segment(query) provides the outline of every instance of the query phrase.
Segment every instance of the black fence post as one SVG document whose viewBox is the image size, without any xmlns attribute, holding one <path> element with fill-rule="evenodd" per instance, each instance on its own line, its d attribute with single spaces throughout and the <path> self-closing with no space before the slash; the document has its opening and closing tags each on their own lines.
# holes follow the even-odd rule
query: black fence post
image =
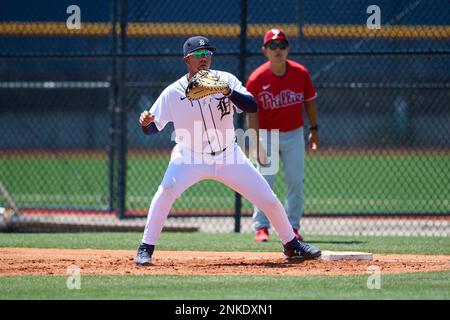
<svg viewBox="0 0 450 320">
<path fill-rule="evenodd" d="M 246 66 L 246 56 L 247 52 L 246 48 L 247 38 L 247 14 L 248 0 L 242 0 L 241 3 L 240 44 L 239 61 L 240 59 L 239 70 L 239 79 L 245 84 Z M 242 196 L 236 192 L 235 195 L 235 223 L 234 232 L 239 233 L 241 228 L 242 204 Z M 245 117 L 243 114 L 239 114 L 237 120 L 237 124 L 238 128 L 244 128 Z"/>
<path fill-rule="evenodd" d="M 119 218 L 124 218 L 126 211 L 126 167 L 127 145 L 127 105 L 124 101 L 123 97 L 126 89 L 125 80 L 126 82 L 126 60 L 124 56 L 126 52 L 126 29 L 127 25 L 126 2 L 125 0 L 120 0 L 120 35 L 119 56 L 118 81 L 119 81 L 118 87 L 117 106 L 118 124 L 117 130 L 118 164 L 117 168 L 118 172 L 117 187 L 117 213 Z"/>
<path fill-rule="evenodd" d="M 109 138 L 108 147 L 108 187 L 109 191 L 108 198 L 108 211 L 113 211 L 116 209 L 115 202 L 116 202 L 115 195 L 115 158 L 116 124 L 116 113 L 118 84 L 117 77 L 117 38 L 116 40 L 117 32 L 116 26 L 117 18 L 117 0 L 111 0 L 111 13 L 110 18 L 112 27 L 111 30 L 111 73 L 109 78 L 110 86 L 109 108 L 107 109 L 110 113 L 110 125 L 108 134 Z"/>
</svg>

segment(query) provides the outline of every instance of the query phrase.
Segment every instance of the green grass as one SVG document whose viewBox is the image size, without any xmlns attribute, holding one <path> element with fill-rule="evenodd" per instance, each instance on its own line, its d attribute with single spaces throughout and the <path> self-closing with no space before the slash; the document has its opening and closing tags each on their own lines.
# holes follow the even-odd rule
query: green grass
<svg viewBox="0 0 450 320">
<path fill-rule="evenodd" d="M 341 251 L 361 251 L 379 253 L 420 254 L 450 255 L 450 237 L 420 237 L 354 236 L 308 236 L 306 240 L 324 250 Z M 70 248 L 75 249 L 82 248 L 135 250 L 142 237 L 142 233 L 0 233 L 0 247 Z M 276 252 L 281 251 L 281 244 L 274 235 L 268 243 L 254 243 L 253 234 L 221 233 L 181 233 L 163 232 L 156 250 L 181 250 L 204 251 L 257 251 Z"/>
<path fill-rule="evenodd" d="M 284 300 L 333 299 L 450 299 L 450 271 L 442 272 L 406 274 L 396 275 L 381 275 L 380 289 L 367 289 L 367 283 L 368 277 L 363 275 L 359 276 L 343 276 L 333 277 L 317 276 L 285 277 L 263 276 L 110 276 L 81 276 L 79 290 L 68 290 L 66 284 L 67 278 L 59 276 L 50 276 L 0 277 L 0 299 L 154 299 L 158 300 L 173 299 L 186 299 L 190 300 L 215 299 L 249 300 L 258 299 Z"/>
<path fill-rule="evenodd" d="M 450 212 L 450 191 L 448 187 L 450 154 L 380 154 L 362 153 L 313 156 L 306 156 L 305 197 L 305 212 L 367 213 L 388 212 L 404 212 L 408 213 L 427 212 L 446 213 Z M 102 155 L 79 154 L 74 156 L 69 154 L 50 153 L 46 154 L 23 156 L 11 156 L 0 158 L 0 176 L 2 181 L 21 206 L 75 206 L 104 208 L 108 202 L 108 165 L 106 153 Z M 134 154 L 127 157 L 127 208 L 146 210 L 150 200 L 157 188 L 163 176 L 169 160 L 168 154 L 150 155 L 142 155 Z M 190 188 L 174 204 L 174 209 L 232 210 L 234 206 L 234 192 L 224 185 L 214 181 L 203 181 Z M 279 173 L 274 190 L 281 200 L 286 192 L 283 182 L 283 174 Z M 244 199 L 243 210 L 252 210 L 252 205 Z"/>
<path fill-rule="evenodd" d="M 271 300 L 344 299 L 450 299 L 450 271 L 442 272 L 402 274 L 396 275 L 381 275 L 381 290 L 368 290 L 367 285 L 368 275 L 327 277 L 323 276 L 209 276 L 146 275 L 142 276 L 101 276 L 81 275 L 81 290 L 69 290 L 66 286 L 67 277 L 57 276 L 0 276 L 0 299 L 177 299 L 201 300 L 206 299 L 236 299 L 241 300 L 254 299 Z M 325 250 L 354 251 L 365 251 L 380 253 L 438 254 L 450 255 L 450 237 L 366 237 L 334 236 L 310 236 L 307 241 Z M 63 248 L 86 248 L 135 250 L 141 238 L 141 233 L 0 233 L 0 247 Z M 174 233 L 164 232 L 156 250 L 252 251 L 281 251 L 280 243 L 275 238 L 267 243 L 258 244 L 253 241 L 253 234 L 218 233 Z"/>
</svg>

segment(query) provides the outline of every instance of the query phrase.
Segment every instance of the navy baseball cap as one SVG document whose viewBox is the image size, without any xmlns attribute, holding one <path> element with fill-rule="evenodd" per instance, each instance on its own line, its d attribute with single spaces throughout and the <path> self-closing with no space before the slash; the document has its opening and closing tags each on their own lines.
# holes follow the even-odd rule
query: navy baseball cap
<svg viewBox="0 0 450 320">
<path fill-rule="evenodd" d="M 209 50 L 213 52 L 217 50 L 215 47 L 211 45 L 209 39 L 203 36 L 195 36 L 186 40 L 183 46 L 184 57 L 185 56 L 190 53 L 199 49 L 205 49 Z"/>
</svg>

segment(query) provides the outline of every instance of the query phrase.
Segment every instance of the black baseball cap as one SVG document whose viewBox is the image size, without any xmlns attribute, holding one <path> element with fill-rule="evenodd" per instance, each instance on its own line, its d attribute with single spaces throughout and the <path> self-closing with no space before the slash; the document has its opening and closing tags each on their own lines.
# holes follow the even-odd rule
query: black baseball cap
<svg viewBox="0 0 450 320">
<path fill-rule="evenodd" d="M 183 46 L 184 57 L 185 56 L 190 53 L 199 49 L 205 49 L 209 50 L 213 52 L 217 50 L 215 47 L 211 45 L 209 39 L 203 36 L 195 36 L 186 40 Z"/>
</svg>

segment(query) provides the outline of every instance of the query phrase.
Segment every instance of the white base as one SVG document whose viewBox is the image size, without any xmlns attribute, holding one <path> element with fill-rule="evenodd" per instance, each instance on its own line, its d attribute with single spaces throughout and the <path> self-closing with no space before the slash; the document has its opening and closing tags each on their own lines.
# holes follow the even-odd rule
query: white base
<svg viewBox="0 0 450 320">
<path fill-rule="evenodd" d="M 322 254 L 320 258 L 319 256 L 319 260 L 328 260 L 332 261 L 341 260 L 373 260 L 373 255 L 372 253 L 360 252 L 342 252 L 326 251 L 322 251 Z"/>
</svg>

